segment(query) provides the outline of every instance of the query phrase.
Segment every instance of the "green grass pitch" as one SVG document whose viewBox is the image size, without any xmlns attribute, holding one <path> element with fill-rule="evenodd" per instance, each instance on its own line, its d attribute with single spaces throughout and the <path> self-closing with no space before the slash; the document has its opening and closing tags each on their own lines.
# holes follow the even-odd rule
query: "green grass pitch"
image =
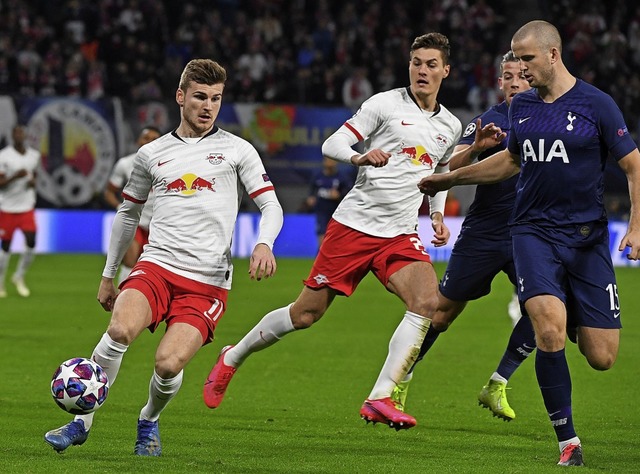
<svg viewBox="0 0 640 474">
<path fill-rule="evenodd" d="M 201 387 L 222 345 L 235 342 L 267 312 L 295 299 L 312 262 L 306 260 L 281 259 L 276 277 L 258 283 L 247 278 L 247 260 L 236 260 L 234 286 L 229 299 L 229 308 L 219 326 L 215 342 L 202 349 L 186 369 L 182 390 L 163 413 L 160 424 L 163 447 L 162 458 L 138 458 L 132 454 L 137 416 L 146 399 L 154 352 L 161 334 L 144 333 L 128 350 L 117 380 L 104 407 L 98 413 L 87 443 L 57 455 L 43 440 L 44 432 L 65 423 L 71 418 L 55 405 L 49 393 L 50 376 L 61 361 L 76 356 L 89 356 L 110 319 L 95 300 L 104 257 L 97 255 L 38 255 L 27 278 L 33 294 L 29 299 L 20 298 L 8 280 L 9 297 L 0 301 L 0 470 L 13 473 L 139 472 L 294 473 L 559 473 L 557 445 L 535 379 L 533 360 L 527 360 L 510 381 L 509 399 L 518 416 L 512 423 L 501 422 L 477 405 L 477 394 L 495 368 L 505 348 L 511 327 L 506 311 L 511 289 L 504 275 L 495 280 L 491 295 L 472 303 L 417 368 L 406 409 L 419 420 L 416 428 L 399 432 L 382 425 L 366 425 L 357 413 L 373 384 L 386 355 L 388 341 L 403 312 L 402 304 L 369 275 L 351 298 L 338 298 L 326 316 L 311 329 L 289 335 L 276 345 L 249 358 L 234 378 L 223 404 L 216 410 L 208 410 L 202 401 Z M 572 376 L 575 424 L 583 444 L 587 472 L 638 472 L 640 415 L 639 398 L 640 326 L 639 269 L 617 268 L 624 326 L 618 362 L 610 371 L 600 373 L 590 369 L 574 344 L 567 349 Z M 436 265 L 439 276 L 445 267 Z M 9 276 L 17 259 L 13 256 Z"/>
</svg>

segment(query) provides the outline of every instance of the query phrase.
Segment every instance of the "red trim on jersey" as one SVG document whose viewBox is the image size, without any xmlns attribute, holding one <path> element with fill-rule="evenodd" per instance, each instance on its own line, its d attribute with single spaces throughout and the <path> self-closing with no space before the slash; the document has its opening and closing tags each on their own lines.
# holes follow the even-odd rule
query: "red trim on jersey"
<svg viewBox="0 0 640 474">
<path fill-rule="evenodd" d="M 345 122 L 344 125 L 353 133 L 359 141 L 363 141 L 364 140 L 363 138 L 357 130 L 351 125 L 347 122 Z"/>
<path fill-rule="evenodd" d="M 138 204 L 143 204 L 147 201 L 145 200 L 139 200 L 125 193 L 122 193 L 122 198 Z"/>
<path fill-rule="evenodd" d="M 269 187 L 262 188 L 250 194 L 249 197 L 253 199 L 258 196 L 268 191 L 275 191 L 274 187 L 272 186 L 267 186 Z"/>
</svg>

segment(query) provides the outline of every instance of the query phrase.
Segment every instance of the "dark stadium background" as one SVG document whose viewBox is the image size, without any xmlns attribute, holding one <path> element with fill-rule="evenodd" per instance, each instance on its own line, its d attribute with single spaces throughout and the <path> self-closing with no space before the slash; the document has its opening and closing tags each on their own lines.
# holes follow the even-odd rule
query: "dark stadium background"
<svg viewBox="0 0 640 474">
<path fill-rule="evenodd" d="M 9 0 L 0 2 L 0 113 L 8 102 L 15 104 L 15 120 L 30 121 L 23 104 L 60 97 L 97 101 L 109 114 L 116 147 L 109 161 L 133 151 L 134 138 L 143 125 L 153 124 L 168 132 L 177 122 L 177 108 L 173 100 L 178 76 L 184 64 L 193 57 L 211 57 L 227 67 L 229 78 L 224 97 L 225 104 L 268 104 L 298 107 L 338 108 L 345 115 L 341 86 L 356 68 L 364 68 L 374 92 L 407 84 L 407 49 L 415 35 L 437 30 L 449 36 L 452 46 L 452 74 L 443 84 L 439 99 L 464 122 L 491 104 L 491 95 L 481 88 L 495 85 L 499 58 L 508 50 L 511 34 L 526 21 L 546 18 L 558 27 L 563 37 L 565 62 L 573 73 L 611 94 L 622 109 L 629 128 L 637 141 L 640 118 L 640 6 L 633 0 L 561 0 L 464 0 L 383 2 L 362 0 L 322 1 L 286 0 L 191 0 L 187 2 L 147 0 Z M 278 188 L 286 212 L 297 212 L 306 193 L 308 178 L 319 161 L 319 152 L 295 151 L 298 158 L 278 157 L 271 142 L 263 151 L 263 159 Z M 106 173 L 91 177 L 95 189 L 86 197 L 64 202 L 49 198 L 39 181 L 39 207 L 105 208 L 98 184 L 106 182 Z M 626 180 L 616 165 L 607 167 L 607 199 L 627 210 Z M 0 146 L 6 145 L 12 122 L 11 114 L 4 113 L 0 123 Z M 456 191 L 464 211 L 473 191 L 465 189 Z"/>
</svg>

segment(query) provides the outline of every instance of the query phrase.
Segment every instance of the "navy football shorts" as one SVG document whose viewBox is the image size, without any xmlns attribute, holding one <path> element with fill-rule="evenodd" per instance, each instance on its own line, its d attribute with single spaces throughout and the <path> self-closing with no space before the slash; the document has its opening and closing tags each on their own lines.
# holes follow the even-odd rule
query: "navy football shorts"
<svg viewBox="0 0 640 474">
<path fill-rule="evenodd" d="M 513 260 L 513 253 L 511 240 L 494 240 L 461 234 L 454 246 L 446 270 L 440 283 L 440 292 L 447 298 L 454 301 L 469 301 L 477 299 L 489 294 L 492 282 L 496 275 L 502 271 L 506 273 L 510 280 L 515 286 L 515 268 Z"/>
<path fill-rule="evenodd" d="M 571 325 L 612 329 L 621 328 L 620 308 L 616 280 L 607 238 L 604 242 L 587 247 L 575 248 L 549 242 L 534 234 L 518 234 L 513 236 L 514 259 L 518 278 L 517 287 L 520 301 L 524 302 L 534 296 L 546 294 L 555 296 L 565 303 L 567 310 L 567 317 Z"/>
</svg>

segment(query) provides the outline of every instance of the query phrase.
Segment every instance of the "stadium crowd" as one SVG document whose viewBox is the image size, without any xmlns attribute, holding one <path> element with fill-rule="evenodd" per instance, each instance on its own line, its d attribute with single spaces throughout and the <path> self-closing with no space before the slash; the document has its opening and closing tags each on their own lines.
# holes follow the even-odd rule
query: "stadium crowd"
<svg viewBox="0 0 640 474">
<path fill-rule="evenodd" d="M 191 0 L 184 2 L 145 0 L 7 0 L 0 2 L 0 94 L 27 97 L 61 95 L 98 99 L 106 95 L 118 96 L 132 104 L 173 96 L 175 86 L 173 79 L 193 56 L 214 58 L 226 67 L 234 81 L 225 93 L 225 101 L 246 102 L 261 101 L 357 107 L 371 93 L 406 85 L 406 57 L 396 53 L 408 50 L 413 36 L 426 31 L 440 31 L 452 40 L 452 74 L 443 84 L 440 100 L 450 108 L 466 108 L 477 113 L 499 99 L 495 87 L 498 61 L 509 46 L 507 22 L 524 4 L 503 0 L 464 0 L 385 2 L 366 0 Z M 564 37 L 566 61 L 575 73 L 611 94 L 623 110 L 630 128 L 636 133 L 640 116 L 640 9 L 633 0 L 603 2 L 596 0 L 529 1 L 544 17 L 557 23 Z"/>
</svg>

